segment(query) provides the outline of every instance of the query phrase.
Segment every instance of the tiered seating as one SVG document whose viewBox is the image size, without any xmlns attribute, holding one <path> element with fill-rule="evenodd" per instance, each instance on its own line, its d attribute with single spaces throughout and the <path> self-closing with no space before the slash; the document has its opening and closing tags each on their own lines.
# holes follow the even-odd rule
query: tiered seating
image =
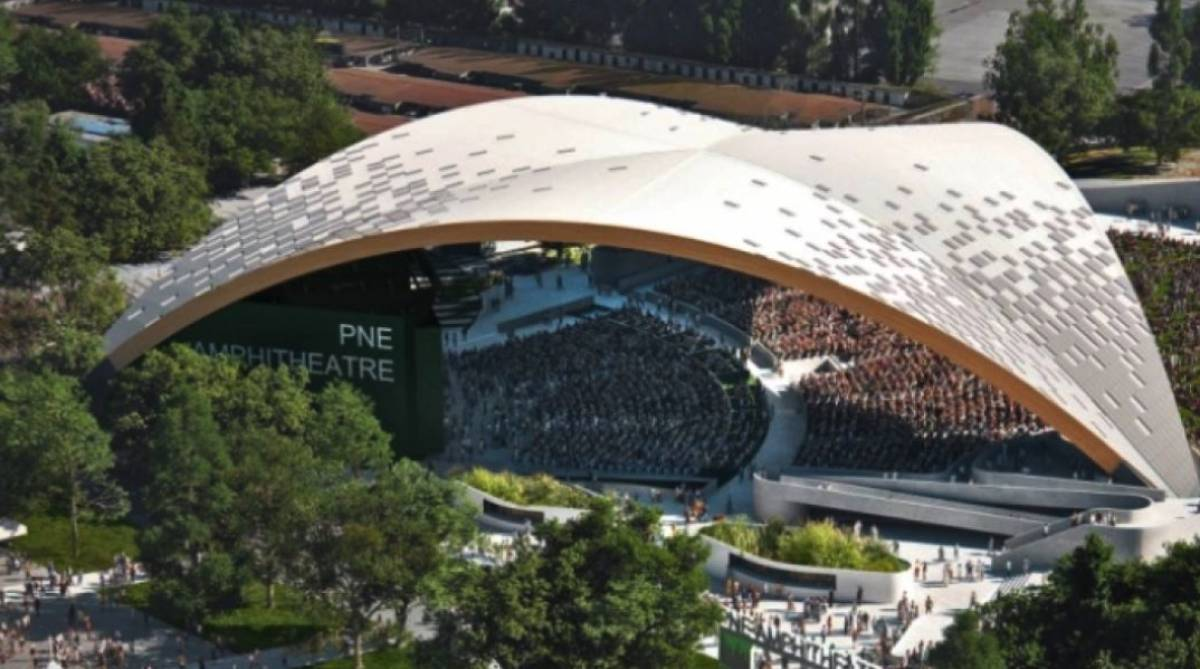
<svg viewBox="0 0 1200 669">
<path fill-rule="evenodd" d="M 802 292 L 771 285 L 749 277 L 716 269 L 708 269 L 661 285 L 658 290 L 669 297 L 698 306 L 748 331 L 785 359 L 822 356 L 839 358 L 845 369 L 811 375 L 799 384 L 808 406 L 808 434 L 795 462 L 803 466 L 874 469 L 890 471 L 939 471 L 983 445 L 1021 435 L 1045 432 L 1044 424 L 982 380 L 925 347 L 879 325 Z"/>
<path fill-rule="evenodd" d="M 723 476 L 741 466 L 760 444 L 767 425 L 766 405 L 760 387 L 747 383 L 747 374 L 730 353 L 717 349 L 703 336 L 629 309 L 592 318 L 550 333 L 540 333 L 478 351 L 450 354 L 448 404 L 449 456 L 468 460 L 489 449 L 508 449 L 517 463 L 544 469 L 675 475 Z"/>
</svg>

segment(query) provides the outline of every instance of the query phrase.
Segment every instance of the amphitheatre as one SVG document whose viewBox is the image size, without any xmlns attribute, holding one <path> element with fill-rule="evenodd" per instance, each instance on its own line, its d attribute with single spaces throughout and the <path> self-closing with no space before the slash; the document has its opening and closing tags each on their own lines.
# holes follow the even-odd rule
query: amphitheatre
<svg viewBox="0 0 1200 669">
<path fill-rule="evenodd" d="M 601 244 L 671 255 L 734 270 L 803 291 L 896 330 L 977 375 L 1027 409 L 1110 473 L 1124 464 L 1145 484 L 1173 495 L 1194 496 L 1200 487 L 1167 377 L 1137 299 L 1100 225 L 1081 195 L 1046 153 L 1014 131 L 987 124 L 770 132 L 634 101 L 552 96 L 494 102 L 431 117 L 373 137 L 318 163 L 260 198 L 175 261 L 106 334 L 107 364 L 118 370 L 189 324 L 273 285 L 346 262 L 408 249 L 490 240 L 523 239 Z"/>
</svg>

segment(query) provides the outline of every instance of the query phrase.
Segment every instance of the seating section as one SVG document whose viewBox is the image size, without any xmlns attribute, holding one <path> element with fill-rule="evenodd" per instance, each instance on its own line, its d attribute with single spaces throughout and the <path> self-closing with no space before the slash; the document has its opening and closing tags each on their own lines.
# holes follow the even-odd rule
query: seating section
<svg viewBox="0 0 1200 669">
<path fill-rule="evenodd" d="M 806 401 L 808 426 L 805 442 L 798 450 L 796 464 L 803 466 L 904 471 L 940 471 L 982 446 L 1022 435 L 1046 432 L 1040 420 L 971 373 L 924 346 L 911 341 L 896 332 L 805 293 L 719 269 L 709 268 L 662 284 L 657 290 L 670 298 L 692 304 L 742 328 L 785 359 L 829 357 L 837 360 L 836 370 L 809 374 L 798 386 Z"/>
<path fill-rule="evenodd" d="M 513 338 L 502 344 L 475 351 L 448 354 L 447 451 L 451 459 L 470 460 L 494 449 L 508 449 L 514 462 L 544 470 L 725 477 L 745 464 L 763 440 L 769 421 L 764 394 L 732 353 L 717 348 L 711 340 L 631 308 L 586 318 L 555 331 Z"/>
<path fill-rule="evenodd" d="M 880 326 L 860 318 L 840 307 L 802 292 L 778 286 L 747 276 L 714 268 L 706 268 L 700 272 L 677 278 L 658 286 L 656 290 L 670 298 L 690 304 L 722 319 L 749 334 L 784 359 L 798 359 L 822 356 L 854 357 L 862 353 L 863 339 L 885 330 Z"/>
<path fill-rule="evenodd" d="M 1110 231 L 1109 236 L 1142 303 L 1151 331 L 1155 333 L 1160 352 L 1175 394 L 1189 439 L 1194 450 L 1200 451 L 1200 244 L 1177 241 L 1158 235 Z"/>
</svg>

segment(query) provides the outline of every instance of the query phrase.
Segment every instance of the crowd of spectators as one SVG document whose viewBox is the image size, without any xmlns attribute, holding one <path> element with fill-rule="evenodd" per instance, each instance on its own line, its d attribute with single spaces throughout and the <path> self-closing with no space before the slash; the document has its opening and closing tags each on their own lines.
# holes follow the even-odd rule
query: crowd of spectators
<svg viewBox="0 0 1200 669">
<path fill-rule="evenodd" d="M 769 420 L 765 397 L 733 354 L 702 335 L 629 308 L 583 318 L 555 330 L 513 337 L 502 344 L 482 349 L 447 354 L 447 454 L 451 459 L 471 460 L 492 449 L 508 450 L 515 464 L 556 472 L 629 473 L 723 477 L 743 466 L 763 440 Z"/>
<path fill-rule="evenodd" d="M 797 290 L 771 285 L 750 277 L 712 268 L 668 282 L 658 289 L 669 298 L 693 304 L 743 329 L 784 359 L 827 357 L 834 361 L 831 369 L 806 376 L 798 385 L 807 405 L 807 436 L 795 459 L 800 466 L 908 471 L 943 471 L 958 459 L 994 442 L 1046 431 L 1037 418 L 979 378 L 926 347 L 876 323 Z"/>
<path fill-rule="evenodd" d="M 886 328 L 859 317 L 840 307 L 798 290 L 782 287 L 748 276 L 714 268 L 707 269 L 660 284 L 656 290 L 671 299 L 692 305 L 725 321 L 745 332 L 783 359 L 798 359 L 822 356 L 855 358 L 864 352 L 864 346 L 873 337 L 886 332 Z"/>
<path fill-rule="evenodd" d="M 1200 448 L 1200 245 L 1177 241 L 1158 235 L 1110 231 L 1109 236 L 1142 304 L 1151 329 L 1154 333 L 1193 448 Z"/>
</svg>

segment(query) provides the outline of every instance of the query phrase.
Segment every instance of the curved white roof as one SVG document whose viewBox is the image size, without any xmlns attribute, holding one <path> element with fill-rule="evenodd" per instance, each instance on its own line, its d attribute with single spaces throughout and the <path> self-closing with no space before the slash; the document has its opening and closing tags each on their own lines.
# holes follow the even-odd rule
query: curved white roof
<svg viewBox="0 0 1200 669">
<path fill-rule="evenodd" d="M 801 288 L 883 322 L 943 353 L 1007 392 L 1110 470 L 1125 461 L 1146 483 L 1184 495 L 1200 494 L 1200 486 L 1172 392 L 1137 298 L 1113 250 L 1080 193 L 1053 160 L 1027 138 L 1002 126 L 977 124 L 770 132 L 642 103 L 594 97 L 534 97 L 479 105 L 430 117 L 371 138 L 318 163 L 274 189 L 173 263 L 170 274 L 146 291 L 105 336 L 110 362 L 119 368 L 194 320 L 275 283 L 355 258 L 442 243 L 518 238 L 606 243 L 691 257 Z"/>
</svg>

